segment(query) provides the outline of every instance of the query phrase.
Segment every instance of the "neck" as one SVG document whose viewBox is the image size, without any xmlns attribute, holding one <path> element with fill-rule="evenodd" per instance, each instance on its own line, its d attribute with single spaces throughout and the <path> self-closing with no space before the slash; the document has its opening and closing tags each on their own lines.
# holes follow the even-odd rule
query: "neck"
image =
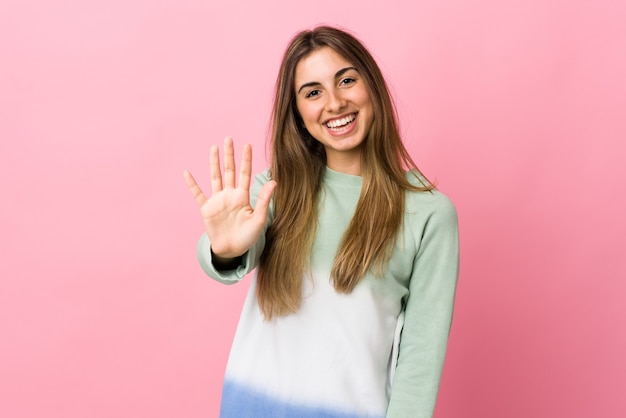
<svg viewBox="0 0 626 418">
<path fill-rule="evenodd" d="M 356 155 L 350 156 L 341 156 L 344 158 L 327 158 L 327 166 L 334 171 L 346 174 L 361 176 L 361 167 L 360 154 Z"/>
</svg>

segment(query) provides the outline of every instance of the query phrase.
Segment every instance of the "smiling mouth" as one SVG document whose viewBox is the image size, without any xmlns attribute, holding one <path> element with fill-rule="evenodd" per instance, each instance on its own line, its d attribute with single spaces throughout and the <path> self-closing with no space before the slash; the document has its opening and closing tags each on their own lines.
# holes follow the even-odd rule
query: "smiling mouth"
<svg viewBox="0 0 626 418">
<path fill-rule="evenodd" d="M 325 123 L 326 127 L 334 131 L 341 131 L 350 125 L 355 121 L 357 113 L 356 112 L 341 118 L 332 120 Z"/>
</svg>

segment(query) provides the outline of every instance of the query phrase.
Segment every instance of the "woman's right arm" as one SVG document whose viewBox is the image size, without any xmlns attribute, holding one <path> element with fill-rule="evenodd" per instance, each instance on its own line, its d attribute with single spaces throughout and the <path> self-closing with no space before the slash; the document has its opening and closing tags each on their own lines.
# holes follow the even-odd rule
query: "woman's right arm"
<svg viewBox="0 0 626 418">
<path fill-rule="evenodd" d="M 211 147 L 210 157 L 212 194 L 210 198 L 205 195 L 191 174 L 186 170 L 184 174 L 187 184 L 199 207 L 205 228 L 205 232 L 198 243 L 198 257 L 205 272 L 220 281 L 219 272 L 238 271 L 242 272 L 243 262 L 251 269 L 250 262 L 259 258 L 257 254 L 251 257 L 250 250 L 258 245 L 264 230 L 267 226 L 269 206 L 276 183 L 270 180 L 261 185 L 255 182 L 259 189 L 253 188 L 253 194 L 256 199 L 254 209 L 251 205 L 250 193 L 252 150 L 250 145 L 244 145 L 237 186 L 235 176 L 234 146 L 231 138 L 225 138 L 224 143 L 224 173 L 223 177 L 220 166 L 219 151 L 216 146 Z M 234 278 L 224 281 L 231 284 Z"/>
</svg>

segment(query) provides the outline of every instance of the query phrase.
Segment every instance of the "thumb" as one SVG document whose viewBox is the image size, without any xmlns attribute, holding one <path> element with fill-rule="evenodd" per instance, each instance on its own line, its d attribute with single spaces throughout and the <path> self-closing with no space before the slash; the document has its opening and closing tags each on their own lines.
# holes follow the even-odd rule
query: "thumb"
<svg viewBox="0 0 626 418">
<path fill-rule="evenodd" d="M 257 198 L 257 201 L 254 209 L 254 213 L 255 217 L 260 217 L 264 222 L 267 217 L 268 211 L 272 196 L 277 184 L 272 179 L 262 186 L 262 187 Z"/>
</svg>

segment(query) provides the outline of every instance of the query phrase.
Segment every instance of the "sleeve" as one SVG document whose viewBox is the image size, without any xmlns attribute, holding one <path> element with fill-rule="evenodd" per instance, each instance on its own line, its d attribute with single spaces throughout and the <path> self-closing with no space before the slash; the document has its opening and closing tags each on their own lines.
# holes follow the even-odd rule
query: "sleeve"
<svg viewBox="0 0 626 418">
<path fill-rule="evenodd" d="M 455 207 L 445 196 L 441 195 L 442 199 L 425 223 L 422 233 L 418 251 L 414 261 L 409 288 L 409 294 L 405 307 L 405 320 L 400 341 L 397 366 L 392 386 L 387 418 L 403 418 L 407 417 L 422 418 L 432 417 L 438 392 L 452 318 L 459 267 L 458 221 Z"/>
<path fill-rule="evenodd" d="M 212 260 L 211 245 L 210 240 L 206 233 L 202 234 L 198 242 L 196 250 L 197 257 L 201 267 L 206 274 L 215 280 L 224 284 L 233 284 L 239 282 L 247 274 L 253 270 L 257 266 L 265 244 L 265 232 L 273 219 L 274 215 L 273 202 L 270 202 L 270 207 L 264 229 L 259 239 L 242 257 L 241 264 L 232 270 L 217 270 L 214 265 Z M 261 188 L 269 179 L 268 170 L 256 176 L 251 186 L 251 205 L 254 207 Z"/>
</svg>

